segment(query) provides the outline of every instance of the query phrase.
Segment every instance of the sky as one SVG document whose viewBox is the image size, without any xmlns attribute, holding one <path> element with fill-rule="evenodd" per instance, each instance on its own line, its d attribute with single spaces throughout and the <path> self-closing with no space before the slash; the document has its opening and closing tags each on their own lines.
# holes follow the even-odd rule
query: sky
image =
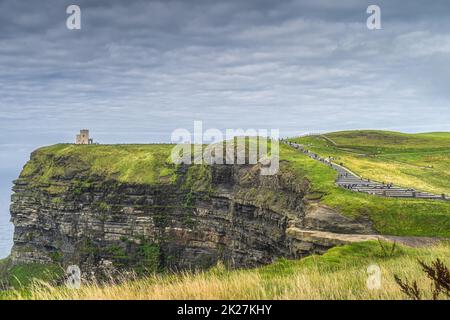
<svg viewBox="0 0 450 320">
<path fill-rule="evenodd" d="M 194 120 L 203 121 L 205 128 L 279 129 L 282 136 L 350 129 L 383 129 L 407 132 L 450 131 L 450 2 L 446 0 L 423 1 L 305 0 L 281 1 L 203 0 L 165 1 L 77 1 L 46 0 L 36 1 L 0 0 L 0 173 L 0 215 L 7 215 L 10 181 L 17 176 L 32 150 L 43 145 L 73 141 L 78 129 L 89 128 L 95 140 L 102 143 L 170 141 L 171 132 L 178 127 L 192 130 Z M 376 3 L 381 9 L 381 30 L 369 30 L 366 25 L 367 6 Z M 68 30 L 66 9 L 71 3 L 81 7 L 81 30 Z"/>
</svg>

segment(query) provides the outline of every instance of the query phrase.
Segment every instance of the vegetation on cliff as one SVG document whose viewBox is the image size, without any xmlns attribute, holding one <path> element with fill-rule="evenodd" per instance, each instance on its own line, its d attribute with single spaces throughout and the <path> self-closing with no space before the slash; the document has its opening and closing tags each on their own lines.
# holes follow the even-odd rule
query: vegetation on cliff
<svg viewBox="0 0 450 320">
<path fill-rule="evenodd" d="M 60 179 L 66 180 L 70 179 L 76 181 L 81 178 L 85 184 L 90 180 L 113 180 L 126 183 L 147 184 L 157 184 L 174 183 L 176 168 L 175 164 L 171 163 L 170 156 L 173 145 L 163 144 L 135 145 L 85 145 L 60 144 L 41 148 L 33 153 L 31 158 L 22 171 L 20 178 L 39 184 L 50 184 Z"/>
<path fill-rule="evenodd" d="M 21 264 L 12 264 L 11 260 L 10 258 L 0 259 L 0 292 L 9 288 L 18 289 L 27 288 L 36 280 L 47 282 L 52 282 L 55 280 L 60 278 L 63 274 L 63 269 L 56 264 L 41 264 L 37 263 Z"/>
</svg>

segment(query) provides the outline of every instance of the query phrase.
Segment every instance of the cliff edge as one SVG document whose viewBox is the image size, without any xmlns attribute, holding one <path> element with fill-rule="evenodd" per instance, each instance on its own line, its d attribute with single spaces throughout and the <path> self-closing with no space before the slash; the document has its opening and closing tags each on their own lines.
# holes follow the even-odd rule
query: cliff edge
<svg viewBox="0 0 450 320">
<path fill-rule="evenodd" d="M 270 263 L 280 257 L 295 258 L 324 251 L 344 241 L 308 236 L 297 230 L 350 234 L 375 234 L 369 219 L 350 219 L 317 201 L 317 191 L 313 191 L 309 180 L 294 170 L 288 161 L 282 161 L 277 175 L 261 177 L 259 165 L 175 165 L 169 161 L 171 145 L 103 145 L 79 146 L 63 144 L 42 148 L 34 152 L 19 177 L 14 183 L 11 207 L 12 221 L 15 227 L 14 242 L 11 257 L 14 263 L 58 263 L 64 266 L 76 264 L 86 271 L 96 272 L 100 269 L 112 267 L 154 271 L 164 269 L 179 270 L 184 269 L 207 268 L 221 261 L 232 267 L 249 267 Z"/>
</svg>

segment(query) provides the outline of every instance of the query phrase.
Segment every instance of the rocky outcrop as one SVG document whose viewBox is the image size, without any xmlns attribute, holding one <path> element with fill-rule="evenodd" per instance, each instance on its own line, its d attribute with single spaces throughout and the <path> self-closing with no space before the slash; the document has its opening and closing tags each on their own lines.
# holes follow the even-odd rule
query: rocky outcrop
<svg viewBox="0 0 450 320">
<path fill-rule="evenodd" d="M 354 221 L 312 200 L 306 200 L 310 191 L 309 181 L 299 178 L 290 170 L 289 163 L 281 163 L 280 173 L 273 176 L 260 176 L 258 165 L 179 166 L 176 183 L 158 184 L 131 184 L 89 175 L 87 167 L 65 169 L 65 174 L 54 176 L 44 183 L 24 175 L 14 182 L 11 213 L 15 229 L 12 258 L 15 263 L 39 262 L 44 263 L 58 262 L 64 265 L 76 264 L 87 270 L 95 271 L 106 266 L 131 267 L 137 270 L 167 268 L 177 270 L 189 268 L 207 268 L 221 261 L 232 267 L 249 267 L 269 263 L 280 257 L 295 258 L 314 253 L 319 253 L 341 242 L 322 237 L 306 237 L 305 232 L 311 231 L 366 234 L 373 233 L 369 221 Z"/>
</svg>

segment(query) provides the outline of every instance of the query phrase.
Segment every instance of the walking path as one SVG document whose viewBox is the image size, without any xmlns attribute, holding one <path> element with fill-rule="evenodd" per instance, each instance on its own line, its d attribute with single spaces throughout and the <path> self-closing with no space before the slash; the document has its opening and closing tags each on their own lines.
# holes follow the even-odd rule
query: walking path
<svg viewBox="0 0 450 320">
<path fill-rule="evenodd" d="M 450 197 L 443 194 L 439 195 L 432 194 L 427 192 L 417 191 L 411 188 L 403 188 L 389 184 L 372 181 L 369 179 L 364 179 L 344 167 L 334 163 L 329 158 L 323 158 L 307 149 L 303 145 L 287 141 L 283 141 L 288 145 L 307 155 L 314 160 L 321 162 L 329 166 L 338 172 L 338 178 L 336 182 L 340 187 L 356 192 L 361 192 L 379 196 L 402 198 L 434 199 L 437 199 L 450 201 Z"/>
</svg>

